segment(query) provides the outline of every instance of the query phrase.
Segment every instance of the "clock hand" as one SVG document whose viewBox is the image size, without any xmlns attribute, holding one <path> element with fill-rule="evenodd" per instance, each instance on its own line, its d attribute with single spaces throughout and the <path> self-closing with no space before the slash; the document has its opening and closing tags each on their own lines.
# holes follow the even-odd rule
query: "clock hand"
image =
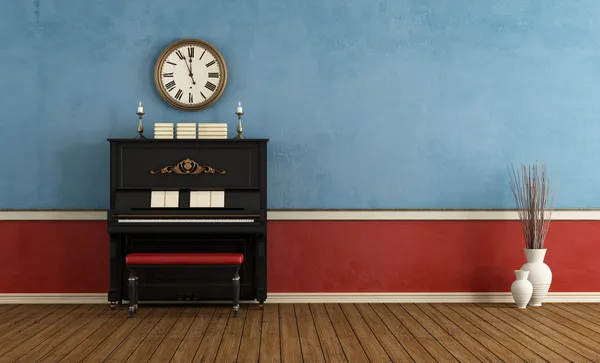
<svg viewBox="0 0 600 363">
<path fill-rule="evenodd" d="M 187 68 L 189 72 L 189 76 L 190 76 L 192 80 L 194 85 L 196 84 L 196 83 L 193 77 L 193 74 L 190 67 L 191 65 L 191 60 L 190 58 L 190 63 L 189 67 L 188 64 L 185 55 L 183 58 Z"/>
</svg>

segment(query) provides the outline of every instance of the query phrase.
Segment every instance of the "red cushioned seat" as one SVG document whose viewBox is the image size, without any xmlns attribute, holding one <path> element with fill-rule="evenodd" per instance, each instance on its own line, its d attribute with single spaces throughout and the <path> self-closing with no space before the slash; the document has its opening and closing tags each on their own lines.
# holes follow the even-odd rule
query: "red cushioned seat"
<svg viewBox="0 0 600 363">
<path fill-rule="evenodd" d="M 239 253 L 134 253 L 126 256 L 126 264 L 129 265 L 207 265 L 211 264 L 218 265 L 241 265 L 244 260 L 244 255 Z"/>
</svg>

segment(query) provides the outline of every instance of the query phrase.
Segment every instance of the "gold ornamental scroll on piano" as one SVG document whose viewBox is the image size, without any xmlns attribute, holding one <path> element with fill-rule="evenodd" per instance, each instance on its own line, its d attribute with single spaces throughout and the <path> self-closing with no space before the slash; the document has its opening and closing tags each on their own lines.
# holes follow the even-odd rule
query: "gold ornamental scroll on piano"
<svg viewBox="0 0 600 363">
<path fill-rule="evenodd" d="M 185 175 L 210 174 L 219 174 L 223 175 L 227 172 L 224 170 L 218 170 L 210 166 L 202 165 L 195 161 L 189 158 L 180 161 L 174 165 L 169 165 L 157 170 L 150 170 L 150 174 L 170 174 L 172 173 Z"/>
</svg>

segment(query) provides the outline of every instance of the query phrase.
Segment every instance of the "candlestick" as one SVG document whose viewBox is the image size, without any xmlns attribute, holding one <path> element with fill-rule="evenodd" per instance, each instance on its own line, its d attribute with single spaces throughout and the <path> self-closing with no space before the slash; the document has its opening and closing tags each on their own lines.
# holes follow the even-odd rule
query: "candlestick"
<svg viewBox="0 0 600 363">
<path fill-rule="evenodd" d="M 144 129 L 143 128 L 142 116 L 144 115 L 144 111 L 142 106 L 142 102 L 140 100 L 139 103 L 138 108 L 136 113 L 139 117 L 138 127 L 137 132 L 138 130 L 138 135 L 134 138 L 137 139 L 146 139 L 146 138 L 143 134 Z"/>
<path fill-rule="evenodd" d="M 238 135 L 233 139 L 245 139 L 245 138 L 242 134 L 243 129 L 242 128 L 241 118 L 243 114 L 244 114 L 241 106 L 241 102 L 239 102 L 236 110 L 236 114 L 238 118 L 238 122 L 237 129 Z"/>
</svg>

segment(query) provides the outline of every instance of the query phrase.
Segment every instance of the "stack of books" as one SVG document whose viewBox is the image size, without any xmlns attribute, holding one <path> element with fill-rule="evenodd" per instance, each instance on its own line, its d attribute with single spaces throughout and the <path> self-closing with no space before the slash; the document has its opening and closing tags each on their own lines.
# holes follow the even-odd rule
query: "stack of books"
<svg viewBox="0 0 600 363">
<path fill-rule="evenodd" d="M 177 123 L 177 139 L 195 139 L 196 137 L 196 124 L 194 123 Z"/>
<path fill-rule="evenodd" d="M 157 139 L 173 139 L 174 137 L 174 123 L 154 123 L 154 138 Z"/>
<path fill-rule="evenodd" d="M 198 123 L 197 131 L 197 135 L 198 139 L 227 139 L 227 123 Z"/>
</svg>

